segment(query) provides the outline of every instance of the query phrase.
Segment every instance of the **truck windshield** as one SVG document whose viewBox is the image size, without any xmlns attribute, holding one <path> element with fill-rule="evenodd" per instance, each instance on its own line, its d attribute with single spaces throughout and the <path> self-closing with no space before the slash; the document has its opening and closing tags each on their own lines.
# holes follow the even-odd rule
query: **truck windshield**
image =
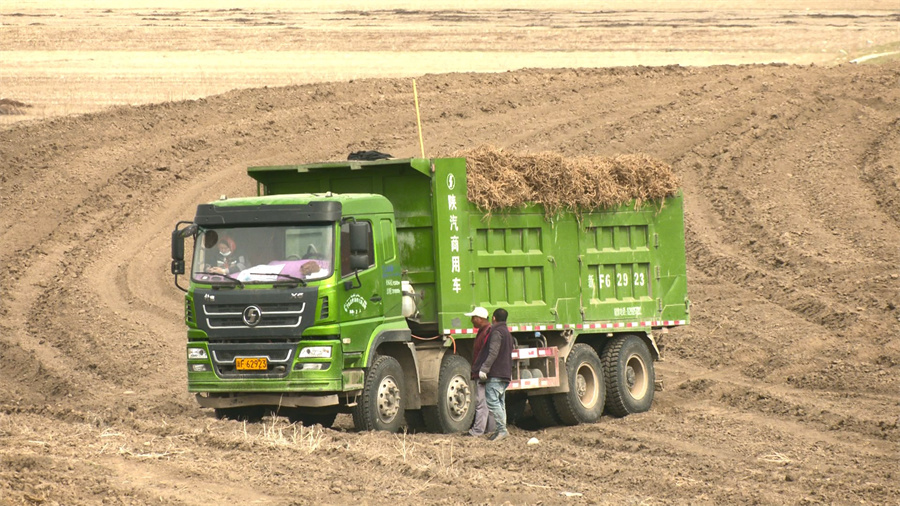
<svg viewBox="0 0 900 506">
<path fill-rule="evenodd" d="M 193 259 L 192 278 L 199 283 L 215 282 L 232 283 L 237 280 L 244 284 L 268 283 L 295 278 L 305 281 L 324 279 L 332 274 L 334 262 L 334 225 L 330 224 L 312 225 L 214 228 L 201 229 L 196 240 Z"/>
</svg>

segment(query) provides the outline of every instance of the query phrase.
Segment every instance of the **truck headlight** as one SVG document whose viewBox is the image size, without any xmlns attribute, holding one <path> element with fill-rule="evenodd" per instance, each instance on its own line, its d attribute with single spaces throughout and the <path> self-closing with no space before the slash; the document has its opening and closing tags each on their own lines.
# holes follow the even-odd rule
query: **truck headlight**
<svg viewBox="0 0 900 506">
<path fill-rule="evenodd" d="M 310 347 L 305 347 L 300 350 L 299 358 L 331 358 L 332 354 L 332 346 L 312 346 Z"/>
<path fill-rule="evenodd" d="M 191 364 L 191 370 L 194 372 L 204 372 L 209 371 L 209 366 L 206 364 Z"/>
<path fill-rule="evenodd" d="M 208 356 L 205 349 L 201 348 L 188 348 L 188 359 L 207 359 Z"/>
</svg>

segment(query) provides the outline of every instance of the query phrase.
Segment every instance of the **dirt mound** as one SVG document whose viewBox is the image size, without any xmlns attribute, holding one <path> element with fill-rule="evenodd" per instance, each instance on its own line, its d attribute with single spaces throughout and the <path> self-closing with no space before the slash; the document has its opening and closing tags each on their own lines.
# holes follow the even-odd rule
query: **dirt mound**
<svg viewBox="0 0 900 506">
<path fill-rule="evenodd" d="M 14 115 L 25 114 L 24 109 L 31 108 L 32 105 L 6 98 L 0 98 L 0 115 Z"/>
<path fill-rule="evenodd" d="M 900 251 L 900 64 L 827 68 L 772 65 L 519 71 L 499 74 L 426 75 L 418 81 L 427 151 L 444 153 L 491 143 L 507 153 L 553 152 L 570 160 L 641 152 L 672 167 L 684 190 L 691 326 L 658 337 L 666 358 L 656 369 L 665 386 L 649 413 L 587 425 L 536 430 L 517 429 L 501 444 L 430 434 L 355 434 L 342 416 L 335 431 L 303 432 L 278 420 L 248 425 L 214 420 L 185 390 L 183 298 L 169 273 L 171 229 L 178 220 L 192 218 L 197 203 L 256 192 L 245 167 L 340 159 L 348 152 L 375 149 L 402 157 L 418 155 L 419 148 L 408 80 L 385 79 L 237 91 L 200 100 L 111 109 L 101 113 L 36 121 L 0 129 L 0 416 L 0 504 L 216 504 L 228 501 L 276 504 L 558 504 L 746 504 L 899 503 L 896 466 L 900 443 L 897 413 L 900 384 Z M 583 176 L 530 174 L 540 185 L 577 186 Z M 526 175 L 492 178 L 527 185 Z"/>
<path fill-rule="evenodd" d="M 491 146 L 481 146 L 474 149 L 454 153 L 467 159 L 468 199 L 482 209 L 491 212 L 533 203 L 543 205 L 548 219 L 564 210 L 577 212 L 612 207 L 632 202 L 639 207 L 644 201 L 655 200 L 675 194 L 680 184 L 670 165 L 643 154 L 630 154 L 611 157 L 587 156 L 567 157 L 557 153 L 547 152 L 531 154 L 510 152 Z"/>
</svg>

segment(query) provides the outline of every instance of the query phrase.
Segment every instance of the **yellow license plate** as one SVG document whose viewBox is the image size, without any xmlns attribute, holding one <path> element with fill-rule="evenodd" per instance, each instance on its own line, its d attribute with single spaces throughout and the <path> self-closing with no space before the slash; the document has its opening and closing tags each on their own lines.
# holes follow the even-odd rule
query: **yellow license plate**
<svg viewBox="0 0 900 506">
<path fill-rule="evenodd" d="M 235 360 L 236 370 L 267 370 L 268 365 L 267 358 L 236 358 Z"/>
</svg>

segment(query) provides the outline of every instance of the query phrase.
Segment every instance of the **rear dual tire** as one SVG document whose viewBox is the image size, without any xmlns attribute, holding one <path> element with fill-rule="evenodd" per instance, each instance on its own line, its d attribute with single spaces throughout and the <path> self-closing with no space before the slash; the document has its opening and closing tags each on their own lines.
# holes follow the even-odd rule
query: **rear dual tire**
<svg viewBox="0 0 900 506">
<path fill-rule="evenodd" d="M 554 406 L 552 395 L 528 396 L 528 401 L 531 407 L 532 413 L 538 424 L 543 427 L 559 426 L 561 422 Z"/>
<path fill-rule="evenodd" d="M 606 413 L 618 417 L 649 411 L 652 404 L 655 387 L 655 374 L 652 357 L 648 347 L 641 337 L 634 335 L 625 335 L 614 338 L 603 351 L 602 358 L 607 388 Z"/>
<path fill-rule="evenodd" d="M 552 395 L 553 403 L 557 416 L 563 424 L 572 426 L 582 423 L 593 423 L 599 420 L 603 412 L 606 393 L 603 369 L 600 359 L 595 350 L 587 344 L 580 343 L 573 346 L 565 362 L 565 367 L 569 388 L 569 392 Z"/>
</svg>

